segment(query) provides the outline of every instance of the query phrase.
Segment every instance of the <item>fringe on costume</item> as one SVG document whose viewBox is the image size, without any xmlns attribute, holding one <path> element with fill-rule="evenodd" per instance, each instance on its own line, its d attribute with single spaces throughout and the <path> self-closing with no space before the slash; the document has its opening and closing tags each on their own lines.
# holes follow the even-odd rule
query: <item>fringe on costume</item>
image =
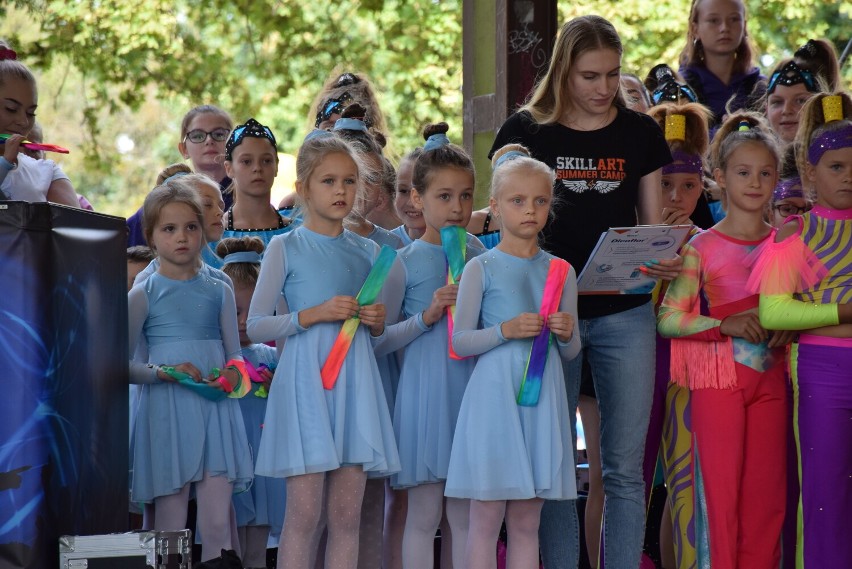
<svg viewBox="0 0 852 569">
<path fill-rule="evenodd" d="M 735 387 L 737 383 L 732 341 L 729 336 L 720 341 L 703 341 L 680 338 L 672 338 L 671 343 L 671 354 L 670 371 L 672 383 L 691 389 L 713 388 L 722 389 Z"/>
</svg>

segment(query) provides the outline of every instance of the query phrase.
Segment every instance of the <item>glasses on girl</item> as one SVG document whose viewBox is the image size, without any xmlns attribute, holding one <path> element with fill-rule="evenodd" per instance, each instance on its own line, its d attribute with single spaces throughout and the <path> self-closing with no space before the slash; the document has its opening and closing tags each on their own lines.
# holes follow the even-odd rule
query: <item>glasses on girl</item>
<svg viewBox="0 0 852 569">
<path fill-rule="evenodd" d="M 800 215 L 809 211 L 813 208 L 809 205 L 802 207 L 797 206 L 794 204 L 788 203 L 784 203 L 773 206 L 773 210 L 774 209 L 784 216 L 787 217 L 795 215 Z"/>
<path fill-rule="evenodd" d="M 226 128 L 217 128 L 212 131 L 205 131 L 201 129 L 195 129 L 188 132 L 185 137 L 184 141 L 188 140 L 196 144 L 200 144 L 206 141 L 207 137 L 210 136 L 215 142 L 221 142 L 226 141 L 230 133 L 230 130 Z"/>
</svg>

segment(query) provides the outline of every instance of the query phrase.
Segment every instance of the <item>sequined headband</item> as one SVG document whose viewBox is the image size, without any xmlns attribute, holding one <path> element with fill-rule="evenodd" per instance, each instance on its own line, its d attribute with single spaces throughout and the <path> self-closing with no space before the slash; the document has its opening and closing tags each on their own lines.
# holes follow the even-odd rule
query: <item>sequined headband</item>
<svg viewBox="0 0 852 569">
<path fill-rule="evenodd" d="M 804 84 L 809 92 L 817 92 L 818 90 L 815 78 L 811 72 L 803 69 L 793 61 L 790 61 L 779 70 L 772 74 L 767 87 L 767 94 L 772 94 L 778 85 L 791 86 L 799 84 Z"/>
<path fill-rule="evenodd" d="M 330 99 L 324 102 L 318 109 L 315 121 L 315 127 L 317 128 L 324 122 L 330 120 L 331 116 L 336 114 L 340 116 L 348 104 L 352 102 L 352 96 L 347 91 L 335 98 Z"/>
<path fill-rule="evenodd" d="M 660 83 L 656 89 L 652 93 L 652 100 L 655 105 L 665 102 L 678 102 L 684 99 L 690 102 L 697 102 L 698 98 L 696 93 L 689 85 L 679 83 L 672 79 L 668 79 Z"/>
<path fill-rule="evenodd" d="M 778 202 L 785 199 L 792 198 L 804 198 L 804 193 L 803 195 L 801 178 L 797 176 L 792 178 L 785 179 L 780 181 L 774 190 L 772 200 L 774 202 Z"/>
<path fill-rule="evenodd" d="M 261 255 L 254 251 L 242 251 L 228 254 L 224 257 L 223 262 L 225 265 L 233 263 L 248 263 L 257 264 L 261 262 Z"/>
<path fill-rule="evenodd" d="M 275 137 L 269 128 L 261 124 L 253 118 L 249 118 L 245 124 L 237 126 L 231 133 L 226 143 L 225 150 L 225 159 L 231 162 L 233 150 L 247 137 L 268 139 L 277 152 L 277 143 Z"/>
<path fill-rule="evenodd" d="M 681 151 L 672 151 L 673 162 L 662 167 L 662 175 L 685 173 L 696 174 L 703 177 L 703 163 L 700 156 Z"/>
<path fill-rule="evenodd" d="M 423 147 L 424 152 L 433 150 L 450 144 L 449 138 L 443 133 L 437 133 L 428 137 Z"/>
<path fill-rule="evenodd" d="M 510 150 L 500 156 L 495 162 L 493 166 L 492 171 L 496 170 L 500 166 L 505 163 L 518 158 L 523 157 L 529 158 L 529 154 L 515 150 Z"/>
<path fill-rule="evenodd" d="M 815 138 L 808 148 L 808 162 L 813 165 L 818 164 L 823 155 L 828 151 L 852 147 L 852 124 L 848 123 L 839 128 L 825 131 Z M 843 105 L 843 99 L 837 95 L 825 96 L 821 101 L 825 123 L 828 124 L 832 122 L 844 120 Z"/>
<path fill-rule="evenodd" d="M 848 124 L 838 129 L 826 131 L 819 135 L 811 144 L 808 150 L 808 160 L 810 164 L 816 165 L 827 151 L 835 150 L 852 147 L 852 124 Z"/>
</svg>

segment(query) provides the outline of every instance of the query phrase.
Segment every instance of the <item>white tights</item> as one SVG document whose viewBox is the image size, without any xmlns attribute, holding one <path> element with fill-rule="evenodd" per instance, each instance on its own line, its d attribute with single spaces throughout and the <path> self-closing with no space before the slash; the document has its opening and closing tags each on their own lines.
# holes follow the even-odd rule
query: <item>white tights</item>
<svg viewBox="0 0 852 569">
<path fill-rule="evenodd" d="M 328 534 L 325 555 L 325 566 L 337 569 L 353 569 L 357 568 L 360 515 L 366 480 L 366 475 L 361 467 L 343 467 L 330 472 L 310 474 L 287 478 L 287 500 L 284 527 L 280 541 L 278 561 L 278 569 L 310 569 L 312 554 L 312 546 L 321 517 L 325 487 L 328 486 L 327 506 L 328 510 L 327 522 Z"/>
<path fill-rule="evenodd" d="M 538 527 L 543 500 L 537 499 L 502 501 L 482 501 L 472 500 L 470 504 L 470 525 L 464 565 L 467 569 L 493 569 L 497 566 L 494 545 L 497 540 L 504 517 L 506 521 L 508 538 L 507 569 L 526 569 L 538 566 L 539 559 Z"/>
<path fill-rule="evenodd" d="M 434 562 L 434 539 L 441 520 L 444 504 L 444 482 L 424 484 L 408 489 L 408 509 L 403 540 L 403 568 L 412 569 L 432 566 Z M 452 534 L 452 555 L 454 567 L 459 568 L 465 567 L 464 560 L 465 545 L 467 540 L 469 508 L 470 500 L 448 498 L 446 511 Z"/>
<path fill-rule="evenodd" d="M 239 554 L 240 550 L 231 504 L 233 485 L 224 476 L 211 476 L 205 472 L 203 479 L 195 484 L 197 503 L 197 518 L 198 528 L 202 538 L 202 561 L 220 557 L 222 549 L 233 549 Z M 160 531 L 173 531 L 183 529 L 186 525 L 190 485 L 186 484 L 178 493 L 155 498 L 155 510 L 154 529 Z"/>
</svg>

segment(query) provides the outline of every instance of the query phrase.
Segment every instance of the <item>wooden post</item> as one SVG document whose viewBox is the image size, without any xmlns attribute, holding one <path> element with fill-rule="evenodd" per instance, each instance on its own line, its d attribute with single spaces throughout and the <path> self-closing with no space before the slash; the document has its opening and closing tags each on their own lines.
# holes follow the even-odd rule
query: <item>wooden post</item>
<svg viewBox="0 0 852 569">
<path fill-rule="evenodd" d="M 508 116 L 524 103 L 540 75 L 546 71 L 558 26 L 556 0 L 463 0 L 463 90 L 464 112 L 464 145 L 473 158 L 477 173 L 477 203 L 481 208 L 487 201 L 487 190 L 490 180 L 490 161 L 487 156 L 496 132 Z"/>
</svg>

